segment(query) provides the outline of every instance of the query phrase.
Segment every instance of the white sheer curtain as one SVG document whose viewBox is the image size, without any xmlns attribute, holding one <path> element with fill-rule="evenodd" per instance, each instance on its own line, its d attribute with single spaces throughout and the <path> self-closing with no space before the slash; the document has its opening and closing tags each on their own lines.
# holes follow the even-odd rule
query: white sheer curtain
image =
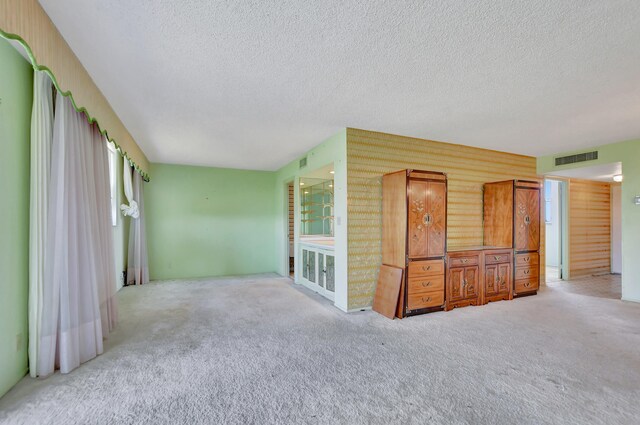
<svg viewBox="0 0 640 425">
<path fill-rule="evenodd" d="M 131 218 L 128 253 L 127 285 L 135 284 L 139 285 L 149 283 L 148 261 L 146 237 L 143 191 L 143 180 L 140 174 L 134 170 L 133 173 L 133 198 L 130 203 L 137 202 L 138 218 Z M 125 170 L 131 170 L 131 167 L 126 166 Z"/>
<path fill-rule="evenodd" d="M 68 97 L 57 96 L 51 156 L 51 179 L 49 189 L 48 228 L 39 348 L 37 363 L 37 373 L 41 376 L 50 375 L 58 365 L 62 373 L 68 373 L 82 363 L 103 352 L 103 340 L 116 323 L 115 284 L 113 241 L 110 226 L 110 194 L 107 147 L 96 126 L 88 123 L 84 115 L 75 111 Z"/>
<path fill-rule="evenodd" d="M 123 156 L 123 182 L 125 195 L 129 204 L 121 204 L 120 208 L 124 216 L 130 216 L 133 218 L 138 218 L 139 214 L 139 211 L 137 203 L 134 199 L 133 193 L 132 172 L 132 168 L 129 164 L 126 157 Z"/>
<path fill-rule="evenodd" d="M 46 244 L 47 225 L 48 189 L 50 174 L 51 147 L 53 134 L 53 102 L 52 81 L 44 71 L 34 71 L 33 101 L 31 122 L 30 185 L 30 216 L 29 267 L 29 351 L 30 375 L 35 378 L 38 354 L 38 350 L 42 309 L 42 299 L 44 280 L 44 268 Z"/>
</svg>

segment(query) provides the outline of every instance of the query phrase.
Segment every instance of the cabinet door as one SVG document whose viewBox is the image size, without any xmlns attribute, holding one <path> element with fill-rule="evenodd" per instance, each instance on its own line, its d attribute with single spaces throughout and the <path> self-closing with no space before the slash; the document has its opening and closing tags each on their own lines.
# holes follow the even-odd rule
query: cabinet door
<svg viewBox="0 0 640 425">
<path fill-rule="evenodd" d="M 309 277 L 309 251 L 303 248 L 302 253 L 302 259 L 303 257 L 302 265 L 302 269 L 303 277 L 306 279 L 310 278 Z"/>
<path fill-rule="evenodd" d="M 326 263 L 325 268 L 326 272 L 325 275 L 326 289 L 331 292 L 335 292 L 335 257 L 332 255 L 326 255 L 325 258 Z"/>
<path fill-rule="evenodd" d="M 514 225 L 515 229 L 515 247 L 516 251 L 535 251 L 539 249 L 540 229 L 540 224 L 539 219 L 540 215 L 539 204 L 539 189 L 517 188 L 515 190 L 515 200 L 516 198 Z"/>
<path fill-rule="evenodd" d="M 443 182 L 429 182 L 427 195 L 428 199 L 427 211 L 429 215 L 426 220 L 428 252 L 428 257 L 444 256 L 445 250 L 446 194 L 446 184 Z"/>
<path fill-rule="evenodd" d="M 309 273 L 308 280 L 311 282 L 316 283 L 317 271 L 316 256 L 316 252 L 312 251 L 309 251 L 308 264 Z"/>
<path fill-rule="evenodd" d="M 428 182 L 415 180 L 410 180 L 408 190 L 408 254 L 410 258 L 423 258 L 428 256 L 427 230 L 425 221 L 427 217 L 428 199 L 427 195 L 428 191 Z"/>
<path fill-rule="evenodd" d="M 464 292 L 465 268 L 451 268 L 449 271 L 449 276 L 448 280 L 446 284 L 448 288 L 448 297 L 449 301 L 455 301 L 460 300 L 464 298 Z"/>
<path fill-rule="evenodd" d="M 498 295 L 499 278 L 498 265 L 494 264 L 490 265 L 485 265 L 485 275 L 484 279 L 485 291 L 485 295 L 489 296 Z"/>
<path fill-rule="evenodd" d="M 325 287 L 326 270 L 325 267 L 325 255 L 322 253 L 318 253 L 318 285 L 322 287 Z"/>
<path fill-rule="evenodd" d="M 497 265 L 497 293 L 509 293 L 512 278 L 511 275 L 511 263 L 503 263 Z"/>
<path fill-rule="evenodd" d="M 464 298 L 476 298 L 478 295 L 478 289 L 479 277 L 478 275 L 479 271 L 479 267 L 475 266 L 476 267 L 464 267 L 464 280 L 463 284 L 464 292 Z"/>
</svg>

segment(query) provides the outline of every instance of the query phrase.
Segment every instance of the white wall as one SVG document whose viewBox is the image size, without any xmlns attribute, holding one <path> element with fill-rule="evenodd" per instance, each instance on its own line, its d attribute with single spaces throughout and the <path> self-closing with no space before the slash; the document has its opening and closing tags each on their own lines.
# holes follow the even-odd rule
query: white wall
<svg viewBox="0 0 640 425">
<path fill-rule="evenodd" d="M 621 185 L 611 185 L 611 245 L 611 273 L 622 273 L 622 222 Z"/>
<path fill-rule="evenodd" d="M 560 263 L 560 246 L 561 236 L 560 219 L 559 196 L 559 181 L 551 180 L 545 180 L 545 185 L 550 185 L 551 190 L 550 194 L 551 204 L 551 217 L 545 217 L 546 225 L 545 232 L 545 261 L 547 266 L 554 267 L 558 267 Z"/>
</svg>

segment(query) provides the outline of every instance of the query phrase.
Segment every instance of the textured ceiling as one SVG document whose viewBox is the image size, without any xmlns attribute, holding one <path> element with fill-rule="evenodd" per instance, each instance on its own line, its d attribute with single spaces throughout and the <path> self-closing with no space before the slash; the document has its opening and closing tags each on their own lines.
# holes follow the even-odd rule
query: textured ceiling
<svg viewBox="0 0 640 425">
<path fill-rule="evenodd" d="M 231 1 L 119 0 L 40 0 L 42 5 L 151 161 L 271 170 L 279 168 L 344 127 L 355 127 L 537 156 L 640 137 L 640 0 L 424 1 L 302 1 L 280 0 Z"/>
</svg>

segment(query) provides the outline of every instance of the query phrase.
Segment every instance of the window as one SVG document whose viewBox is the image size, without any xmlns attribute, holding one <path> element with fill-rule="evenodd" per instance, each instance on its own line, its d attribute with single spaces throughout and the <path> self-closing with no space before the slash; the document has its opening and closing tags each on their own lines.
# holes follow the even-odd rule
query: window
<svg viewBox="0 0 640 425">
<path fill-rule="evenodd" d="M 108 149 L 110 183 L 111 205 L 111 210 L 112 226 L 117 226 L 118 207 L 117 190 L 117 166 L 118 154 L 115 148 L 114 144 L 109 142 L 105 139 Z"/>
</svg>

